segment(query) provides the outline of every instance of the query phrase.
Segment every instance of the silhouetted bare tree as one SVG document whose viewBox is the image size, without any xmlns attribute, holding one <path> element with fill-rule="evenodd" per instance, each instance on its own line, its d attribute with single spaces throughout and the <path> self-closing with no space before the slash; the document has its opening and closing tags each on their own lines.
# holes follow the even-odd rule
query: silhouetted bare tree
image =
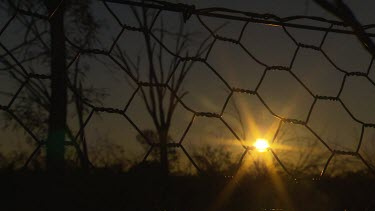
<svg viewBox="0 0 375 211">
<path fill-rule="evenodd" d="M 214 147 L 207 145 L 200 148 L 196 151 L 194 151 L 193 157 L 196 161 L 198 165 L 203 172 L 202 173 L 209 175 L 219 175 L 232 176 L 235 171 L 237 167 L 237 162 L 233 158 L 233 154 L 224 147 L 224 145 L 219 145 Z"/>
<path fill-rule="evenodd" d="M 139 61 L 143 58 L 138 57 L 138 61 L 132 60 L 127 54 L 127 49 L 122 49 L 117 44 L 117 56 L 129 70 L 131 70 L 139 80 L 142 73 L 146 72 L 147 78 L 146 82 L 153 85 L 146 88 L 142 87 L 140 90 L 140 95 L 147 109 L 147 113 L 151 118 L 157 134 L 157 143 L 152 143 L 160 148 L 160 160 L 162 173 L 167 176 L 169 172 L 168 149 L 169 136 L 172 120 L 177 106 L 179 102 L 177 98 L 181 99 L 188 93 L 183 91 L 183 83 L 184 79 L 193 67 L 194 61 L 181 60 L 178 56 L 184 57 L 195 56 L 200 57 L 207 49 L 207 44 L 209 37 L 205 39 L 198 46 L 196 52 L 189 52 L 188 47 L 193 44 L 191 41 L 195 35 L 185 29 L 183 18 L 179 20 L 177 32 L 168 31 L 163 22 L 163 16 L 161 16 L 155 21 L 156 12 L 145 9 L 139 9 L 131 7 L 139 28 L 144 29 L 142 33 L 146 56 L 146 61 Z M 167 40 L 173 43 L 173 49 L 169 49 L 174 55 L 170 60 L 167 56 L 165 51 L 166 41 L 166 34 L 172 40 Z M 173 93 L 169 93 L 166 87 L 162 85 L 168 81 Z M 158 42 L 151 35 L 149 29 L 157 36 Z M 143 70 L 140 66 L 141 63 L 146 63 L 147 67 Z M 151 27 L 156 24 L 159 27 Z"/>
<path fill-rule="evenodd" d="M 67 71 L 67 63 L 73 59 L 76 53 L 67 47 L 66 38 L 68 34 L 77 35 L 77 29 L 82 39 L 74 39 L 78 46 L 85 47 L 92 45 L 96 40 L 96 32 L 99 26 L 91 14 L 90 8 L 91 0 L 77 1 L 44 0 L 22 1 L 1 0 L 1 11 L 8 11 L 10 15 L 17 11 L 19 15 L 15 16 L 20 28 L 25 28 L 24 33 L 16 36 L 23 36 L 24 41 L 3 54 L 1 62 L 5 65 L 2 72 L 8 74 L 19 83 L 23 83 L 26 73 L 20 70 L 26 65 L 30 73 L 47 74 L 51 80 L 29 80 L 25 87 L 23 93 L 18 96 L 19 102 L 11 107 L 14 112 L 24 123 L 29 128 L 42 136 L 46 140 L 47 152 L 47 168 L 52 172 L 62 172 L 64 168 L 64 160 L 66 140 L 66 134 L 73 141 L 73 135 L 71 130 L 67 125 L 68 104 L 76 104 L 79 124 L 82 124 L 82 117 L 84 110 L 80 101 L 74 94 L 69 94 L 69 86 L 73 92 L 88 96 L 94 91 L 84 89 L 80 86 L 82 79 L 81 71 L 85 71 L 77 67 L 72 71 Z M 73 144 L 79 153 L 81 162 L 85 162 L 86 155 L 82 154 L 80 147 L 75 141 Z M 18 64 L 14 63 L 11 59 L 6 59 L 11 55 L 17 55 Z M 41 14 L 46 16 L 49 20 L 42 20 L 36 14 Z"/>
</svg>

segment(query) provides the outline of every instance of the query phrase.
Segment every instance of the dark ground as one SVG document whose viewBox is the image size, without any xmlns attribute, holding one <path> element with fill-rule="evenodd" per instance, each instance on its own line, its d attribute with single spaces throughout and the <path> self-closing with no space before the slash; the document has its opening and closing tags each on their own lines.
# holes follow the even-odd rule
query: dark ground
<svg viewBox="0 0 375 211">
<path fill-rule="evenodd" d="M 166 186 L 162 179 L 144 175 L 107 173 L 94 173 L 89 175 L 79 174 L 71 174 L 64 176 L 51 176 L 40 173 L 2 173 L 0 183 L 1 196 L 0 198 L 1 210 L 113 210 L 273 210 L 375 210 L 375 180 L 371 177 L 365 177 L 361 175 L 350 175 L 340 178 L 329 178 L 318 181 L 301 181 L 297 182 L 289 179 L 282 179 L 284 191 L 280 190 L 268 178 L 248 179 L 244 178 L 239 181 L 233 178 L 202 176 L 170 176 Z"/>
</svg>

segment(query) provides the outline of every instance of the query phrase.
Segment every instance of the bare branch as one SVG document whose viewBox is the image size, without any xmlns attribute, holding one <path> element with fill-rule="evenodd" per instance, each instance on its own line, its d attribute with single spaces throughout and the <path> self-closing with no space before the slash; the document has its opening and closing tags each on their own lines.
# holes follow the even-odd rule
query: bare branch
<svg viewBox="0 0 375 211">
<path fill-rule="evenodd" d="M 367 51 L 374 56 L 375 56 L 375 45 L 371 39 L 368 36 L 359 21 L 358 21 L 353 13 L 349 7 L 341 0 L 335 0 L 331 2 L 330 2 L 326 0 L 314 0 L 316 3 L 329 12 L 340 19 L 351 27 L 355 33 L 358 39 Z"/>
</svg>

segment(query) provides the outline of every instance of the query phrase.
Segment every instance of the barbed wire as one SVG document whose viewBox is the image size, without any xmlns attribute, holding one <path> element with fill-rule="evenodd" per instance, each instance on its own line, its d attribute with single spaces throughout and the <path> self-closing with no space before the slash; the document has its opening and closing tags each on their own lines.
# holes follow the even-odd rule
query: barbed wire
<svg viewBox="0 0 375 211">
<path fill-rule="evenodd" d="M 203 171 L 184 145 L 185 138 L 197 117 L 212 118 L 222 122 L 242 146 L 243 150 L 238 167 L 242 163 L 245 156 L 255 150 L 253 146 L 249 146 L 235 131 L 223 117 L 234 94 L 252 95 L 258 99 L 271 115 L 278 119 L 278 126 L 273 136 L 272 143 L 276 140 L 283 124 L 291 124 L 300 125 L 307 129 L 330 153 L 329 157 L 321 171 L 320 177 L 324 175 L 333 157 L 339 155 L 354 156 L 361 160 L 373 174 L 375 169 L 364 159 L 360 152 L 364 135 L 366 128 L 375 128 L 375 122 L 364 122 L 355 116 L 341 98 L 343 90 L 347 83 L 347 79 L 353 77 L 362 77 L 375 86 L 375 81 L 369 77 L 373 62 L 373 57 L 366 72 L 353 72 L 339 68 L 323 49 L 328 33 L 352 34 L 356 35 L 356 31 L 333 28 L 337 26 L 345 28 L 349 25 L 339 21 L 310 16 L 294 16 L 282 18 L 272 14 L 262 14 L 233 10 L 225 8 L 212 8 L 196 9 L 195 5 L 178 4 L 162 1 L 103 0 L 102 3 L 114 19 L 114 23 L 121 27 L 121 31 L 113 41 L 109 50 L 99 49 L 87 49 L 77 45 L 65 35 L 65 41 L 77 51 L 76 55 L 66 66 L 67 71 L 81 55 L 86 54 L 106 56 L 112 61 L 136 84 L 136 88 L 123 109 L 111 107 L 102 107 L 94 105 L 77 91 L 70 83 L 68 87 L 71 92 L 78 96 L 90 110 L 88 115 L 76 135 L 71 135 L 71 141 L 66 145 L 73 145 L 81 155 L 82 153 L 78 138 L 84 131 L 86 126 L 92 118 L 94 113 L 110 113 L 119 115 L 126 119 L 139 134 L 146 140 L 150 147 L 143 159 L 145 162 L 155 148 L 161 147 L 161 143 L 152 143 L 139 127 L 129 116 L 127 112 L 135 97 L 140 94 L 147 87 L 159 87 L 169 91 L 182 107 L 193 115 L 180 140 L 175 143 L 167 143 L 168 148 L 180 148 L 194 167 L 200 172 Z M 177 65 L 189 61 L 203 64 L 230 90 L 219 113 L 215 113 L 195 110 L 188 106 L 170 83 L 177 69 L 172 71 L 165 82 L 142 81 L 118 60 L 112 53 L 125 31 L 130 31 L 147 34 L 163 49 L 177 60 Z M 168 48 L 152 29 L 161 12 L 170 12 L 181 13 L 186 24 L 192 17 L 196 17 L 200 24 L 210 35 L 213 40 L 209 45 L 207 53 L 197 56 L 181 56 Z M 361 125 L 361 131 L 356 150 L 352 151 L 337 150 L 331 146 L 309 125 L 312 114 L 318 101 L 335 101 L 343 108 L 353 121 Z M 295 119 L 277 114 L 267 103 L 259 90 L 263 83 L 266 76 L 273 71 L 281 71 L 293 77 L 298 83 L 313 99 L 305 119 Z M 248 57 L 263 67 L 263 73 L 254 89 L 247 89 L 239 87 L 234 87 L 208 62 L 208 58 L 214 45 L 218 40 L 239 46 Z M 281 66 L 268 65 L 254 55 L 243 43 L 243 35 L 250 22 L 254 23 L 280 27 L 296 47 L 292 58 L 288 66 Z M 321 53 L 324 57 L 336 70 L 344 75 L 341 81 L 338 93 L 332 96 L 320 95 L 313 92 L 294 71 L 293 66 L 297 56 L 301 49 L 308 49 Z M 7 112 L 32 138 L 35 142 L 36 146 L 24 165 L 25 169 L 47 142 L 39 139 L 23 122 L 16 114 L 12 107 L 15 101 L 27 84 L 32 80 L 50 80 L 50 76 L 45 74 L 37 74 L 28 72 L 8 48 L 0 41 L 0 46 L 5 52 L 0 62 L 10 66 L 10 62 L 4 59 L 5 55 L 9 56 L 16 66 L 21 69 L 24 79 L 7 105 L 0 105 L 0 110 Z M 128 25 L 122 22 L 118 16 L 113 12 L 108 3 L 120 4 L 135 7 L 154 9 L 156 13 L 151 22 L 152 24 L 147 28 Z M 208 17 L 220 19 L 237 21 L 243 23 L 240 34 L 237 39 L 222 36 L 206 24 L 202 17 Z M 317 31 L 323 31 L 324 35 L 319 45 L 311 45 L 298 42 L 288 31 L 287 27 Z M 52 13 L 45 15 L 24 10 L 13 4 L 14 12 L 0 30 L 0 39 L 9 25 L 13 22 L 17 15 L 30 16 L 47 21 L 54 17 L 55 12 L 61 7 L 62 0 L 59 5 Z M 296 177 L 286 166 L 271 145 L 269 150 L 282 169 L 292 177 Z M 330 24 L 328 27 L 290 23 L 297 20 L 310 20 L 316 22 Z M 365 30 L 375 28 L 375 24 L 361 26 Z M 374 33 L 365 33 L 369 37 L 375 37 Z"/>
</svg>

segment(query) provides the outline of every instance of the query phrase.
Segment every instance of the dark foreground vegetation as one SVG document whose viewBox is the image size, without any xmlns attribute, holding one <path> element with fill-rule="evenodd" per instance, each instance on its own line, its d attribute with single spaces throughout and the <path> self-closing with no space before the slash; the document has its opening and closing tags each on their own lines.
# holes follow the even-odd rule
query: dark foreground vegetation
<svg viewBox="0 0 375 211">
<path fill-rule="evenodd" d="M 373 177 L 360 174 L 352 174 L 334 178 L 327 178 L 319 180 L 303 180 L 297 181 L 286 178 L 273 179 L 265 177 L 243 178 L 211 176 L 171 176 L 166 179 L 147 173 L 114 173 L 110 171 L 98 171 L 87 174 L 79 173 L 71 173 L 64 175 L 54 176 L 38 172 L 6 172 L 1 173 L 0 185 L 2 194 L 0 198 L 1 210 L 375 210 L 375 181 Z"/>
</svg>

